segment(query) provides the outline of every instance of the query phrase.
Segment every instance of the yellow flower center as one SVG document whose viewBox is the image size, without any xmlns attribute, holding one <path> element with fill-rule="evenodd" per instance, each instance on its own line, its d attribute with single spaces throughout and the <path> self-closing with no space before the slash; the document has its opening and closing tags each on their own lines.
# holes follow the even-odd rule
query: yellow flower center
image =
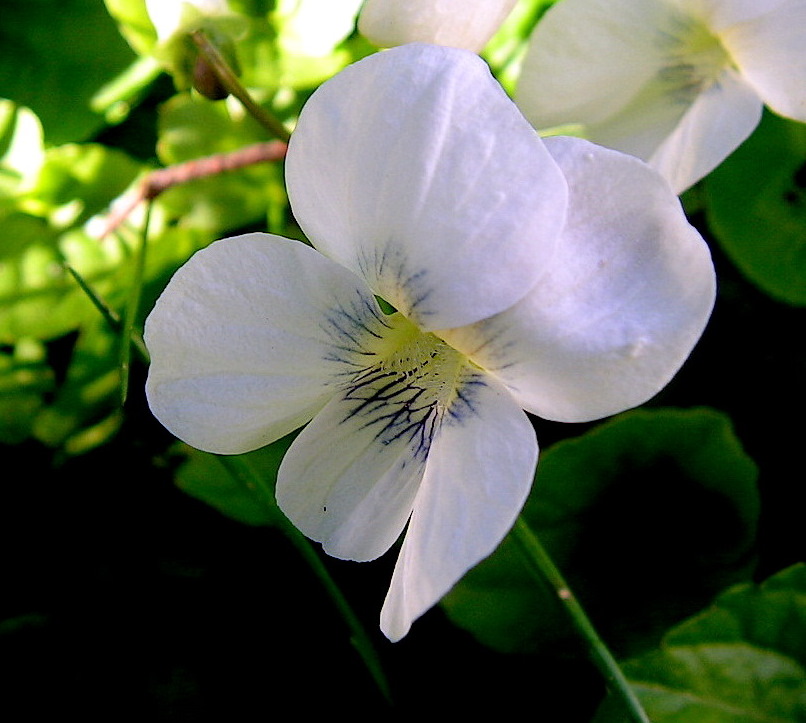
<svg viewBox="0 0 806 723">
<path fill-rule="evenodd" d="M 712 84 L 723 70 L 732 64 L 730 56 L 717 36 L 713 34 L 705 24 L 698 20 L 690 17 L 682 18 L 668 39 L 668 63 L 659 71 L 659 78 L 666 88 L 666 92 L 674 94 L 681 102 L 687 103 L 699 94 L 703 88 Z"/>
<path fill-rule="evenodd" d="M 412 443 L 415 457 L 424 459 L 434 433 L 446 414 L 455 419 L 475 411 L 473 405 L 474 389 L 484 382 L 481 372 L 462 354 L 431 333 L 422 331 L 399 312 L 385 317 L 386 327 L 381 335 L 366 344 L 367 366 L 351 377 L 344 396 L 352 405 L 350 416 L 360 415 L 366 418 L 365 426 L 375 426 L 379 442 L 388 443 L 403 437 Z"/>
</svg>

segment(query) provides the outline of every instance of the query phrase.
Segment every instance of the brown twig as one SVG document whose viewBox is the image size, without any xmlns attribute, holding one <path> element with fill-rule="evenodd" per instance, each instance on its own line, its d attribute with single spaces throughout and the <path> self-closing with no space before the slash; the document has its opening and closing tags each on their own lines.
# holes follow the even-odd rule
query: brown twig
<svg viewBox="0 0 806 723">
<path fill-rule="evenodd" d="M 111 211 L 100 234 L 101 240 L 119 227 L 140 203 L 154 199 L 169 188 L 195 180 L 246 167 L 260 163 L 281 161 L 285 156 L 288 145 L 284 142 L 275 140 L 251 145 L 235 151 L 203 157 L 154 171 L 143 179 L 135 192 L 118 207 Z"/>
</svg>

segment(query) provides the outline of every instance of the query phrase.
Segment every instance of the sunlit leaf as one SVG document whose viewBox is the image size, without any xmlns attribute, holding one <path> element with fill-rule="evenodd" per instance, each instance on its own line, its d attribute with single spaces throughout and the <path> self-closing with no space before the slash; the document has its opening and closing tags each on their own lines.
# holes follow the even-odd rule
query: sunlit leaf
<svg viewBox="0 0 806 723">
<path fill-rule="evenodd" d="M 0 226 L 2 233 L 0 240 L 0 262 L 19 255 L 31 244 L 54 239 L 56 234 L 43 219 L 18 211 L 4 212 L 0 206 Z"/>
<path fill-rule="evenodd" d="M 130 233 L 123 238 L 112 236 L 100 241 L 78 228 L 61 235 L 56 242 L 44 241 L 32 244 L 24 251 L 0 264 L 0 343 L 13 343 L 18 337 L 27 336 L 45 340 L 59 337 L 100 317 L 99 310 L 64 266 L 66 261 L 107 305 L 120 311 L 127 298 L 133 274 L 132 251 L 137 235 Z M 144 297 L 144 314 L 171 274 L 191 254 L 211 241 L 211 236 L 198 230 L 173 227 L 150 239 L 146 262 L 146 282 L 148 290 Z"/>
<path fill-rule="evenodd" d="M 123 36 L 138 54 L 143 55 L 151 53 L 156 42 L 156 33 L 147 11 L 145 0 L 104 0 L 107 9 L 112 18 L 116 21 Z"/>
<path fill-rule="evenodd" d="M 33 186 L 27 192 L 23 207 L 50 219 L 56 227 L 80 224 L 107 208 L 116 197 L 122 193 L 143 170 L 143 165 L 120 151 L 98 144 L 66 144 L 48 150 Z"/>
<path fill-rule="evenodd" d="M 41 125 L 38 118 L 31 111 L 8 100 L 0 99 L 0 209 L 3 205 L 3 197 L 12 195 L 26 182 L 36 175 L 44 158 L 44 149 Z"/>
<path fill-rule="evenodd" d="M 704 195 L 709 226 L 727 254 L 747 278 L 771 296 L 791 304 L 806 305 L 806 124 L 786 120 L 767 112 L 755 133 L 704 181 Z"/>
</svg>

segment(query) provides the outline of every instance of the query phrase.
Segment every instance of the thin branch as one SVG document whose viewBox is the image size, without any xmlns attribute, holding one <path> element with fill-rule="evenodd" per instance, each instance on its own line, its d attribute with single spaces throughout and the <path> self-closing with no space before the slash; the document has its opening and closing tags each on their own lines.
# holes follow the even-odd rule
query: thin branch
<svg viewBox="0 0 806 723">
<path fill-rule="evenodd" d="M 196 180 L 243 168 L 260 163 L 281 161 L 285 156 L 288 147 L 285 142 L 277 140 L 250 145 L 232 152 L 210 155 L 154 171 L 144 178 L 135 192 L 125 198 L 119 206 L 111 211 L 98 237 L 104 238 L 119 227 L 140 203 L 152 200 L 172 187 Z"/>
<path fill-rule="evenodd" d="M 63 266 L 71 275 L 81 289 L 100 313 L 112 331 L 120 333 L 123 327 L 120 317 L 94 290 L 78 271 L 67 262 L 63 262 Z M 141 334 L 135 329 L 131 329 L 131 342 L 143 362 L 149 363 L 149 355 Z"/>
</svg>

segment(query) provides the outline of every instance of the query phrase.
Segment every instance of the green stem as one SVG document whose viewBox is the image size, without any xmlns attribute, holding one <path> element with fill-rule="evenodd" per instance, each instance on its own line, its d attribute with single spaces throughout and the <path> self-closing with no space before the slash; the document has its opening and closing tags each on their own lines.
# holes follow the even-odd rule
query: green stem
<svg viewBox="0 0 806 723">
<path fill-rule="evenodd" d="M 218 49 L 201 30 L 196 30 L 189 35 L 213 70 L 226 91 L 238 99 L 252 116 L 267 130 L 274 136 L 286 142 L 290 139 L 290 134 L 281 122 L 261 106 L 257 104 L 232 70 Z"/>
<path fill-rule="evenodd" d="M 589 654 L 611 689 L 621 698 L 632 720 L 638 723 L 651 723 L 641 704 L 609 650 L 602 640 L 551 558 L 537 537 L 521 516 L 517 521 L 513 529 L 513 536 L 531 571 L 538 575 L 541 582 L 548 582 L 568 614 L 574 627 L 587 644 Z"/>
<path fill-rule="evenodd" d="M 140 304 L 145 266 L 145 261 L 151 206 L 149 201 L 146 206 L 142 232 L 135 253 L 135 267 L 121 332 L 120 353 L 121 387 L 121 405 L 125 404 L 128 392 L 132 339 L 135 327 L 135 323 Z"/>
<path fill-rule="evenodd" d="M 392 703 L 390 688 L 384 673 L 378 656 L 366 631 L 308 539 L 293 526 L 277 507 L 274 496 L 262 476 L 256 473 L 243 458 L 236 456 L 217 456 L 217 458 L 237 482 L 257 496 L 275 513 L 274 517 L 279 527 L 310 567 L 323 586 L 351 632 L 351 642 L 357 651 L 382 695 L 388 703 Z"/>
<path fill-rule="evenodd" d="M 79 272 L 68 263 L 64 261 L 63 265 L 102 316 L 110 328 L 115 332 L 120 333 L 123 327 L 119 315 L 100 297 L 83 277 L 79 273 Z M 148 363 L 149 359 L 149 355 L 144 342 L 142 336 L 137 329 L 132 329 L 130 339 L 135 349 L 143 361 Z"/>
</svg>

